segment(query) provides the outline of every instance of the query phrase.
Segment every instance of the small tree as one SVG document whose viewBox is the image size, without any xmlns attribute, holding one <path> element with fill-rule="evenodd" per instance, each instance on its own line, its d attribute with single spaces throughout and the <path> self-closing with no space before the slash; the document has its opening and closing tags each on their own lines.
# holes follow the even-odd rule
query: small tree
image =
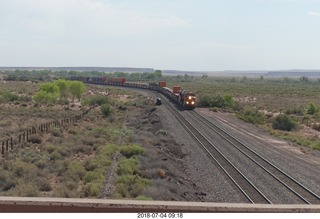
<svg viewBox="0 0 320 219">
<path fill-rule="evenodd" d="M 296 128 L 297 124 L 288 116 L 284 114 L 279 114 L 275 119 L 272 124 L 272 127 L 275 129 L 287 131 L 290 131 Z"/>
<path fill-rule="evenodd" d="M 33 96 L 33 98 L 36 102 L 45 103 L 55 103 L 58 98 L 60 94 L 59 92 L 59 88 L 56 84 L 50 83 L 45 83 L 40 86 L 40 90 Z"/>
<path fill-rule="evenodd" d="M 225 95 L 224 98 L 225 102 L 225 106 L 228 107 L 233 107 L 234 103 L 234 101 L 232 95 Z"/>
<path fill-rule="evenodd" d="M 79 81 L 72 81 L 70 84 L 69 88 L 71 93 L 75 98 L 76 96 L 79 100 L 81 99 L 81 95 L 86 91 L 86 88 L 83 82 Z"/>
<path fill-rule="evenodd" d="M 66 98 L 68 93 L 69 88 L 68 83 L 66 80 L 63 80 L 61 79 L 54 82 L 54 84 L 56 84 L 59 88 L 60 94 L 60 98 Z"/>
<path fill-rule="evenodd" d="M 311 115 L 315 114 L 317 110 L 316 106 L 312 103 L 309 103 L 307 107 L 307 114 Z"/>
</svg>

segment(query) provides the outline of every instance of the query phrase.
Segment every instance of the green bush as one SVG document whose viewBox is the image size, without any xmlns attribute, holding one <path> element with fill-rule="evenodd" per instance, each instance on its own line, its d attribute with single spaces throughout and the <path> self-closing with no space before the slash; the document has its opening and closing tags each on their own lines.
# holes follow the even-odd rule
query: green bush
<svg viewBox="0 0 320 219">
<path fill-rule="evenodd" d="M 104 104 L 110 104 L 110 100 L 109 97 L 100 95 L 96 96 L 95 96 L 89 100 L 89 105 L 93 106 L 96 105 L 102 106 Z"/>
<path fill-rule="evenodd" d="M 285 114 L 289 114 L 290 116 L 290 114 L 303 115 L 303 110 L 300 108 L 295 107 L 297 108 L 287 109 L 285 112 Z"/>
<path fill-rule="evenodd" d="M 89 183 L 85 185 L 84 189 L 84 193 L 85 197 L 98 197 L 99 193 L 100 193 L 101 185 L 97 183 Z"/>
<path fill-rule="evenodd" d="M 312 103 L 309 103 L 307 107 L 307 114 L 311 115 L 315 114 L 318 110 L 316 106 Z"/>
<path fill-rule="evenodd" d="M 97 167 L 98 169 L 99 164 L 97 159 L 91 158 L 90 158 L 86 160 L 84 164 L 85 169 L 88 171 L 92 171 L 96 169 Z"/>
<path fill-rule="evenodd" d="M 121 159 L 118 163 L 118 175 L 133 175 L 137 173 L 138 172 L 137 167 L 138 162 L 135 158 L 132 158 L 128 159 Z"/>
<path fill-rule="evenodd" d="M 120 149 L 120 153 L 128 158 L 129 158 L 135 155 L 141 155 L 145 154 L 145 152 L 144 150 L 141 146 L 137 145 L 129 145 L 127 146 L 122 146 Z"/>
<path fill-rule="evenodd" d="M 150 181 L 147 179 L 141 178 L 140 176 L 136 175 L 124 175 L 119 177 L 118 177 L 115 194 L 116 198 L 134 198 L 139 196 L 144 187 L 150 185 Z"/>
<path fill-rule="evenodd" d="M 82 163 L 77 161 L 73 161 L 69 163 L 67 171 L 67 175 L 72 178 L 76 180 L 80 179 L 81 180 L 84 176 L 86 172 L 86 171 Z"/>
<path fill-rule="evenodd" d="M 13 102 L 18 100 L 19 98 L 19 96 L 13 93 L 6 91 L 2 94 L 2 97 L 0 99 L 1 102 Z"/>
<path fill-rule="evenodd" d="M 101 107 L 101 111 L 104 116 L 107 117 L 112 113 L 112 109 L 110 104 L 103 104 Z"/>
<path fill-rule="evenodd" d="M 149 201 L 154 200 L 150 197 L 140 195 L 135 198 L 136 200 Z"/>
<path fill-rule="evenodd" d="M 88 172 L 87 172 L 83 178 L 86 183 L 89 183 L 95 181 L 99 182 L 103 181 L 105 177 L 103 172 L 99 171 L 90 171 Z"/>
<path fill-rule="evenodd" d="M 265 121 L 265 116 L 257 110 L 251 109 L 247 109 L 243 114 L 239 115 L 239 118 L 244 121 L 247 122 L 254 124 L 263 124 Z"/>
<path fill-rule="evenodd" d="M 197 104 L 197 105 L 201 107 L 214 107 L 223 108 L 225 105 L 225 99 L 220 96 L 210 96 L 206 95 L 201 97 L 200 98 Z"/>
<path fill-rule="evenodd" d="M 287 131 L 290 131 L 294 129 L 297 125 L 289 116 L 284 114 L 279 114 L 275 119 L 272 124 L 272 127 L 275 129 Z"/>
</svg>

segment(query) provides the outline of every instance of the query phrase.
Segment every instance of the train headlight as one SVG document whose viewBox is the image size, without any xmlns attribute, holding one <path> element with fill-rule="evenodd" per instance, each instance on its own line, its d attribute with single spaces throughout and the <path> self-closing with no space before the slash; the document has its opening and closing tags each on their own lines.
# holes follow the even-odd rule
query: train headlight
<svg viewBox="0 0 320 219">
<path fill-rule="evenodd" d="M 189 104 L 188 100 L 186 103 L 187 104 Z"/>
<path fill-rule="evenodd" d="M 191 98 L 193 97 L 189 96 L 189 100 L 193 99 Z"/>
<path fill-rule="evenodd" d="M 191 104 L 194 105 L 195 103 L 193 100 Z"/>
</svg>

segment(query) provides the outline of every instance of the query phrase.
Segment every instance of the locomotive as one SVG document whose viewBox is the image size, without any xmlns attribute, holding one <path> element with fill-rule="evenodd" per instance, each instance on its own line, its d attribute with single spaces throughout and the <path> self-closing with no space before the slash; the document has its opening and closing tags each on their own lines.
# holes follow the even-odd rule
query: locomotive
<svg viewBox="0 0 320 219">
<path fill-rule="evenodd" d="M 184 109 L 195 109 L 196 105 L 196 95 L 193 93 L 185 90 L 181 90 L 181 86 L 174 86 L 173 89 L 169 88 L 164 80 L 157 83 L 146 83 L 130 82 L 126 82 L 126 78 L 117 78 L 95 77 L 81 77 L 73 76 L 69 79 L 73 80 L 77 80 L 81 81 L 85 83 L 105 85 L 132 87 L 136 88 L 154 90 L 159 92 L 163 94 L 178 104 Z"/>
</svg>

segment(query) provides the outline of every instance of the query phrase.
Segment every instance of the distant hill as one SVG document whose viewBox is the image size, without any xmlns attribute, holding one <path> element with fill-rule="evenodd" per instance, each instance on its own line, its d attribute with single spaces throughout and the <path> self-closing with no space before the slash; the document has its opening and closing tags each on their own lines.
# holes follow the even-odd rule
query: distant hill
<svg viewBox="0 0 320 219">
<path fill-rule="evenodd" d="M 37 70 L 43 70 L 62 71 L 85 71 L 90 72 L 94 71 L 103 72 L 124 72 L 128 73 L 145 72 L 153 73 L 156 71 L 152 68 L 139 68 L 121 67 L 0 67 L 0 70 L 30 70 L 28 71 Z"/>
<path fill-rule="evenodd" d="M 245 76 L 258 77 L 263 75 L 267 73 L 267 71 L 256 70 L 240 71 L 235 70 L 215 71 L 191 71 L 173 70 L 162 70 L 163 75 L 164 74 L 171 75 L 185 75 L 183 74 L 193 75 L 195 76 L 200 75 L 200 76 L 205 74 L 209 76 L 226 77 L 240 77 Z"/>
<path fill-rule="evenodd" d="M 266 77 L 304 77 L 302 76 L 309 77 L 320 77 L 320 70 L 281 70 L 279 71 L 270 71 L 265 74 Z"/>
</svg>

